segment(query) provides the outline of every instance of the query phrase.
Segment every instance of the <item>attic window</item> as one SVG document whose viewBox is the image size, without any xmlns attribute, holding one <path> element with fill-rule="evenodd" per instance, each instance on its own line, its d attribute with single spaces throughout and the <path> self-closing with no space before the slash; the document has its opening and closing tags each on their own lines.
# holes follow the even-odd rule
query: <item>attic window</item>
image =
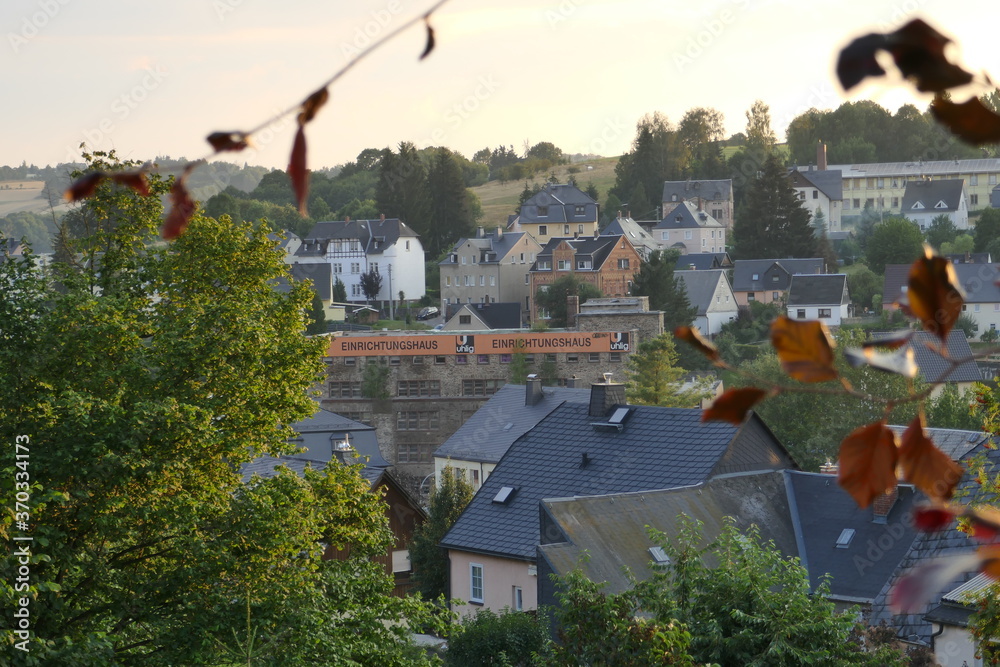
<svg viewBox="0 0 1000 667">
<path fill-rule="evenodd" d="M 537 215 L 540 216 L 547 216 L 548 214 L 548 207 L 546 206 L 538 206 L 537 211 Z"/>
<path fill-rule="evenodd" d="M 513 427 L 513 423 L 507 423 L 503 428 L 502 430 L 504 431 L 508 431 Z"/>
<path fill-rule="evenodd" d="M 856 532 L 855 529 L 845 528 L 842 531 L 836 542 L 836 547 L 839 548 L 844 549 L 848 548 Z"/>
<path fill-rule="evenodd" d="M 754 273 L 753 275 L 752 273 L 752 280 L 755 281 L 759 280 L 759 275 L 758 273 Z"/>
<path fill-rule="evenodd" d="M 648 550 L 654 562 L 658 564 L 670 564 L 670 559 L 661 546 L 655 546 L 648 549 Z"/>
<path fill-rule="evenodd" d="M 608 422 L 612 424 L 620 424 L 625 418 L 629 412 L 629 408 L 619 407 L 615 411 L 611 417 L 609 418 Z"/>
<path fill-rule="evenodd" d="M 944 209 L 948 208 L 947 204 L 942 200 L 935 205 L 936 210 L 937 209 Z"/>
<path fill-rule="evenodd" d="M 912 209 L 916 210 L 920 210 L 925 209 L 923 205 L 919 200 L 912 205 Z"/>
<path fill-rule="evenodd" d="M 511 498 L 516 489 L 514 487 L 504 486 L 497 492 L 492 501 L 493 503 L 506 504 Z"/>
</svg>

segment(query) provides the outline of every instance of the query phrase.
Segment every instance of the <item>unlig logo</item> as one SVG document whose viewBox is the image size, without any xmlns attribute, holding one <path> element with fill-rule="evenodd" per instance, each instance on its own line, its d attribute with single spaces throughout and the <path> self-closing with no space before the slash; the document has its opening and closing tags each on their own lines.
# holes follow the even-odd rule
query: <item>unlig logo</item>
<svg viewBox="0 0 1000 667">
<path fill-rule="evenodd" d="M 611 351 L 629 351 L 629 333 L 625 332 L 611 333 L 610 347 Z"/>
<path fill-rule="evenodd" d="M 456 354 L 471 354 L 475 353 L 474 335 L 463 335 L 459 336 L 456 336 Z"/>
</svg>

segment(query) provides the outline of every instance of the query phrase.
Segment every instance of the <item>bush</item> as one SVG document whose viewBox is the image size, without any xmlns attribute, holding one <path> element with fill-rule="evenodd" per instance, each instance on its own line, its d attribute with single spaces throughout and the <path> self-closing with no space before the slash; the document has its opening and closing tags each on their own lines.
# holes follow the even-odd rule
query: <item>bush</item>
<svg viewBox="0 0 1000 667">
<path fill-rule="evenodd" d="M 474 615 L 467 616 L 450 640 L 445 662 L 449 666 L 459 667 L 508 666 L 514 667 L 532 665 L 533 655 L 541 652 L 548 641 L 548 633 L 543 621 L 532 615 L 505 608 L 499 615 L 488 609 L 481 609 Z"/>
</svg>

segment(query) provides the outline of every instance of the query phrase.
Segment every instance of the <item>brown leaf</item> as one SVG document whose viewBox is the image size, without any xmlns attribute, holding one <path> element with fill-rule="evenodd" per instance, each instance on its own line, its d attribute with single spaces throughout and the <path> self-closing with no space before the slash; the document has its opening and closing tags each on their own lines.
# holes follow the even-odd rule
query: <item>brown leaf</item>
<svg viewBox="0 0 1000 667">
<path fill-rule="evenodd" d="M 974 97 L 963 103 L 954 103 L 938 95 L 931 103 L 930 109 L 935 118 L 957 136 L 967 142 L 976 145 L 990 144 L 1000 141 L 1000 117 L 984 105 L 979 98 Z"/>
<path fill-rule="evenodd" d="M 981 561 L 980 570 L 995 580 L 1000 579 L 1000 547 L 992 546 L 988 547 L 983 547 L 976 551 Z"/>
<path fill-rule="evenodd" d="M 751 408 L 767 396 L 769 391 L 754 387 L 728 390 L 714 400 L 711 406 L 703 411 L 701 421 L 725 421 L 737 425 L 742 424 Z"/>
<path fill-rule="evenodd" d="M 215 152 L 223 152 L 227 151 L 238 152 L 246 149 L 249 145 L 249 135 L 240 131 L 218 131 L 209 135 L 206 139 Z"/>
<path fill-rule="evenodd" d="M 834 344 L 826 327 L 823 323 L 813 320 L 794 320 L 782 314 L 771 324 L 771 340 L 783 369 L 789 376 L 802 382 L 819 382 L 836 379 L 838 374 L 834 366 Z"/>
<path fill-rule="evenodd" d="M 910 270 L 907 292 L 908 298 L 908 311 L 916 318 L 920 320 L 925 330 L 932 332 L 943 342 L 947 340 L 948 334 L 961 314 L 964 298 L 953 264 L 946 259 L 937 255 L 929 245 L 924 245 L 924 256 L 913 263 Z"/>
<path fill-rule="evenodd" d="M 318 111 L 325 105 L 329 98 L 329 92 L 327 88 L 323 87 L 310 95 L 301 105 L 301 110 L 298 116 L 298 122 L 300 126 L 312 121 Z"/>
<path fill-rule="evenodd" d="M 915 19 L 887 36 L 887 49 L 892 55 L 903 76 L 913 81 L 920 92 L 942 92 L 948 89 L 964 85 L 972 81 L 972 75 L 960 67 L 949 62 L 945 53 L 945 47 L 952 41 L 920 19 Z"/>
<path fill-rule="evenodd" d="M 435 46 L 435 37 L 433 28 L 429 23 L 429 15 L 424 17 L 424 20 L 426 28 L 426 43 L 425 48 L 417 60 L 423 60 L 432 52 Z"/>
<path fill-rule="evenodd" d="M 686 342 L 695 348 L 710 360 L 718 363 L 721 359 L 717 348 L 710 342 L 703 337 L 698 329 L 688 326 L 678 326 L 674 332 L 674 336 L 678 339 Z"/>
<path fill-rule="evenodd" d="M 840 52 L 837 63 L 836 72 L 841 84 L 845 90 L 849 90 L 869 76 L 879 76 L 884 75 L 885 71 L 878 62 L 876 58 L 877 52 L 887 47 L 887 40 L 884 34 L 872 33 L 854 40 Z"/>
<path fill-rule="evenodd" d="M 172 208 L 165 221 L 161 233 L 162 238 L 166 240 L 174 240 L 184 233 L 197 208 L 196 202 L 192 199 L 186 187 L 186 181 L 189 175 L 198 163 L 190 163 L 185 168 L 181 175 L 177 177 L 170 191 L 170 197 Z"/>
<path fill-rule="evenodd" d="M 989 560 L 984 560 L 983 548 L 974 553 L 922 560 L 899 579 L 893 586 L 889 596 L 889 602 L 893 613 L 914 613 L 926 611 L 926 604 L 958 575 L 984 566 Z"/>
<path fill-rule="evenodd" d="M 100 171 L 95 171 L 84 175 L 77 179 L 67 190 L 64 194 L 64 198 L 70 202 L 76 202 L 89 197 L 93 195 L 99 185 L 108 174 Z"/>
<path fill-rule="evenodd" d="M 895 434 L 882 421 L 860 427 L 847 436 L 841 443 L 839 461 L 838 484 L 851 495 L 859 506 L 868 507 L 875 497 L 892 489 L 897 483 L 895 471 L 898 458 Z"/>
<path fill-rule="evenodd" d="M 911 339 L 913 335 L 913 330 L 906 329 L 901 331 L 888 334 L 871 339 L 862 343 L 862 348 L 866 349 L 871 348 L 885 348 L 893 350 L 905 346 Z"/>
<path fill-rule="evenodd" d="M 924 419 L 919 414 L 903 433 L 899 450 L 899 461 L 904 479 L 912 483 L 930 498 L 937 500 L 949 500 L 964 470 L 936 446 L 924 430 Z"/>
<path fill-rule="evenodd" d="M 304 127 L 300 124 L 294 140 L 288 171 L 292 186 L 297 199 L 299 212 L 303 217 L 307 216 L 307 200 L 309 184 L 309 175 L 306 166 L 306 141 L 304 133 Z"/>
<path fill-rule="evenodd" d="M 148 180 L 144 171 L 134 171 L 132 172 L 120 172 L 109 175 L 112 181 L 131 188 L 143 197 L 151 195 Z"/>
<path fill-rule="evenodd" d="M 906 348 L 889 353 L 881 352 L 873 348 L 849 348 L 844 351 L 845 358 L 853 368 L 867 365 L 876 369 L 901 375 L 910 378 L 916 377 L 919 371 L 915 361 L 913 348 Z"/>
<path fill-rule="evenodd" d="M 966 509 L 966 514 L 969 518 L 972 530 L 972 536 L 978 541 L 982 543 L 995 543 L 1000 535 L 1000 513 L 997 509 L 987 505 L 982 505 Z"/>
</svg>

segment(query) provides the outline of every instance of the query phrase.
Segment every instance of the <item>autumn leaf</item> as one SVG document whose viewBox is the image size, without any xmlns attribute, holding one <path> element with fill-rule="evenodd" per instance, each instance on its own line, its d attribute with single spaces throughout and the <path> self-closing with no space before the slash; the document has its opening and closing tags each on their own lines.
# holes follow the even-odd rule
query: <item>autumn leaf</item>
<svg viewBox="0 0 1000 667">
<path fill-rule="evenodd" d="M 907 311 L 914 317 L 920 320 L 925 330 L 932 332 L 943 342 L 947 340 L 948 334 L 961 315 L 964 298 L 954 267 L 950 261 L 937 255 L 929 245 L 924 245 L 924 256 L 913 263 L 909 273 L 907 293 L 908 297 Z"/>
<path fill-rule="evenodd" d="M 976 553 L 962 554 L 964 555 L 924 560 L 897 581 L 890 592 L 889 601 L 893 613 L 914 613 L 922 611 L 931 599 L 958 576 L 981 567 L 984 563 L 983 555 Z"/>
<path fill-rule="evenodd" d="M 328 88 L 324 87 L 313 93 L 302 102 L 300 112 L 298 116 L 298 122 L 301 127 L 313 120 L 316 114 L 327 102 L 329 98 L 329 93 Z"/>
<path fill-rule="evenodd" d="M 895 471 L 898 459 L 898 451 L 894 433 L 882 421 L 860 427 L 848 435 L 841 443 L 839 461 L 838 483 L 853 497 L 859 506 L 866 507 L 870 505 L 874 498 L 893 488 L 897 482 Z"/>
<path fill-rule="evenodd" d="M 142 196 L 149 196 L 151 193 L 147 177 L 145 171 L 130 171 L 114 173 L 109 176 L 111 180 L 122 185 L 129 187 Z"/>
<path fill-rule="evenodd" d="M 958 513 L 947 508 L 934 506 L 922 507 L 915 510 L 913 515 L 915 528 L 923 532 L 937 532 L 949 527 L 953 521 L 957 518 Z"/>
<path fill-rule="evenodd" d="M 974 97 L 963 103 L 954 103 L 940 96 L 936 96 L 930 106 L 930 111 L 936 119 L 958 137 L 971 144 L 980 145 L 1000 142 L 1000 117 L 984 105 L 980 99 Z"/>
<path fill-rule="evenodd" d="M 916 377 L 919 371 L 915 361 L 914 353 L 912 348 L 906 348 L 889 353 L 881 352 L 871 347 L 849 348 L 844 351 L 845 358 L 852 367 L 859 367 L 867 365 L 880 370 L 897 374 L 910 378 Z"/>
<path fill-rule="evenodd" d="M 292 186 L 297 199 L 299 212 L 303 217 L 307 216 L 307 200 L 309 184 L 309 178 L 306 166 L 306 141 L 304 133 L 304 127 L 300 125 L 296 134 L 290 159 L 288 171 Z"/>
<path fill-rule="evenodd" d="M 899 450 L 899 461 L 904 479 L 912 483 L 932 499 L 947 500 L 951 498 L 954 489 L 961 477 L 963 469 L 947 455 L 935 446 L 924 430 L 924 420 L 922 415 L 918 415 L 903 433 Z"/>
<path fill-rule="evenodd" d="M 429 56 L 435 46 L 435 36 L 433 28 L 430 24 L 429 19 L 429 15 L 424 17 L 426 29 L 426 41 L 425 48 L 417 60 L 422 60 Z"/>
<path fill-rule="evenodd" d="M 893 350 L 903 347 L 912 339 L 913 334 L 912 330 L 907 329 L 900 331 L 891 333 L 868 340 L 862 343 L 862 348 L 866 349 L 873 348 L 885 348 Z"/>
<path fill-rule="evenodd" d="M 76 202 L 89 197 L 93 195 L 100 183 L 106 178 L 107 174 L 101 171 L 95 171 L 84 175 L 77 179 L 67 190 L 64 194 L 64 198 L 70 202 Z"/>
<path fill-rule="evenodd" d="M 877 60 L 876 53 L 887 48 L 887 40 L 885 35 L 880 33 L 872 33 L 857 38 L 844 48 L 839 55 L 836 67 L 836 74 L 846 92 L 868 77 L 882 76 L 886 73 Z"/>
<path fill-rule="evenodd" d="M 977 553 L 981 560 L 980 570 L 985 574 L 994 579 L 1000 579 L 1000 547 L 993 546 L 989 547 L 984 547 L 978 550 Z"/>
<path fill-rule="evenodd" d="M 249 146 L 249 135 L 240 131 L 218 131 L 209 135 L 206 139 L 216 153 L 229 151 L 238 152 L 244 150 Z"/>
<path fill-rule="evenodd" d="M 1000 511 L 990 506 L 978 506 L 967 510 L 966 515 L 969 519 L 972 528 L 971 535 L 978 541 L 984 543 L 995 543 L 1000 535 Z"/>
<path fill-rule="evenodd" d="M 766 397 L 769 391 L 754 387 L 729 389 L 714 400 L 711 406 L 703 411 L 701 421 L 725 421 L 737 425 L 742 424 L 751 408 Z"/>
<path fill-rule="evenodd" d="M 719 353 L 715 346 L 701 335 L 698 329 L 688 326 L 679 326 L 674 331 L 674 336 L 678 339 L 686 342 L 695 348 L 710 360 L 714 362 L 721 361 Z"/>
<path fill-rule="evenodd" d="M 177 177 L 170 191 L 171 210 L 164 223 L 161 233 L 162 238 L 166 240 L 173 240 L 183 234 L 195 212 L 197 207 L 196 203 L 191 197 L 186 187 L 186 181 L 190 173 L 200 163 L 196 162 L 187 165 L 181 175 Z"/>
<path fill-rule="evenodd" d="M 783 315 L 775 319 L 771 326 L 771 340 L 783 369 L 791 377 L 802 382 L 819 382 L 836 379 L 838 374 L 834 366 L 834 344 L 826 327 L 823 323 L 813 320 L 794 320 Z"/>
</svg>

